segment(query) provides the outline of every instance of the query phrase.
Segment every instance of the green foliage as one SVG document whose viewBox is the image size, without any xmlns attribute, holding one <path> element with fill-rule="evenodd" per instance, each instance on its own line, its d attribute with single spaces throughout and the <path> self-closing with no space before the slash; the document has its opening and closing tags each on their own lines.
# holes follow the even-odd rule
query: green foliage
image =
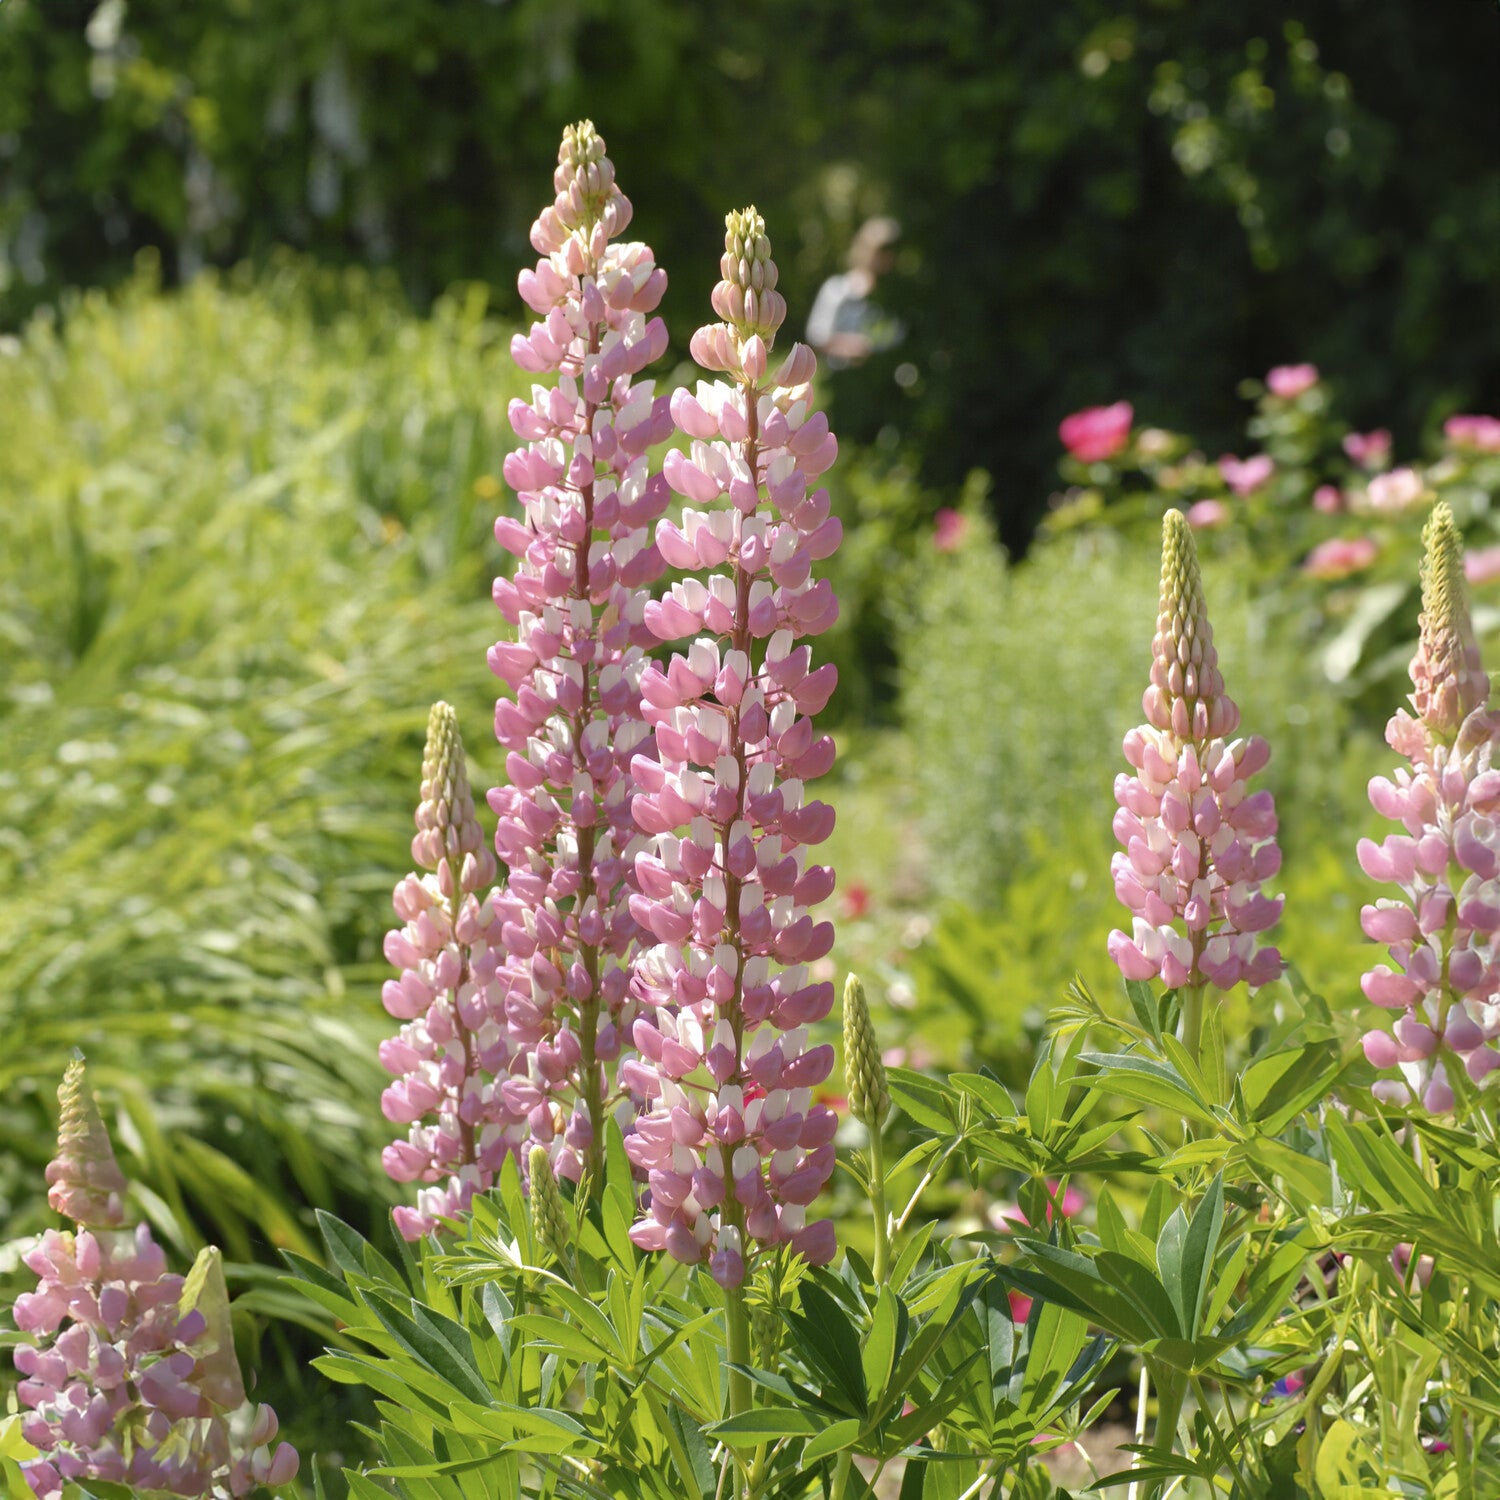
<svg viewBox="0 0 1500 1500">
<path fill-rule="evenodd" d="M 0 633 L 10 669 L 0 701 L 6 759 L 0 770 L 0 1026 L 8 1042 L 0 1066 L 0 1220 L 15 1237 L 47 1224 L 42 1167 L 53 1151 L 55 1087 L 72 1048 L 81 1045 L 128 1154 L 142 1209 L 185 1259 L 211 1238 L 226 1250 L 233 1280 L 274 1247 L 310 1249 L 308 1204 L 333 1205 L 367 1227 L 383 1218 L 392 1193 L 380 1167 L 378 1039 L 389 1027 L 378 1000 L 389 888 L 405 868 L 427 705 L 444 695 L 477 730 L 487 722 L 492 695 L 482 649 L 497 627 L 483 590 L 494 561 L 482 542 L 500 490 L 494 476 L 510 438 L 503 410 L 515 377 L 480 298 L 451 301 L 420 323 L 382 286 L 286 264 L 264 282 L 200 280 L 179 296 L 159 298 L 145 278 L 113 301 L 94 294 L 28 326 L 18 348 L 0 354 L 0 514 Z M 286 1364 L 298 1394 L 279 1399 L 288 1416 L 312 1402 L 294 1362 Z"/>
<path fill-rule="evenodd" d="M 994 474 L 1007 543 L 1021 545 L 1042 509 L 1057 420 L 1071 409 L 1126 393 L 1150 416 L 1228 443 L 1238 376 L 1298 356 L 1347 372 L 1361 422 L 1394 416 L 1409 436 L 1434 410 L 1485 405 L 1495 397 L 1496 237 L 1495 19 L 1481 3 L 1449 3 L 1436 23 L 1419 7 L 1285 0 L 1250 12 L 1162 1 L 937 0 L 918 15 L 892 0 L 704 8 L 690 0 L 428 0 L 397 5 L 306 0 L 177 7 L 128 0 L 9 0 L 0 10 L 0 306 L 9 322 L 63 286 L 118 281 L 140 247 L 156 246 L 177 275 L 289 244 L 331 260 L 386 263 L 424 301 L 457 279 L 484 278 L 509 292 L 564 124 L 590 114 L 609 141 L 641 229 L 673 279 L 665 310 L 680 347 L 702 312 L 724 209 L 754 200 L 773 225 L 795 324 L 869 212 L 889 211 L 904 225 L 897 266 L 878 299 L 908 330 L 901 346 L 837 377 L 835 429 L 852 439 L 915 449 L 928 484 L 956 487 L 976 465 Z"/>
</svg>

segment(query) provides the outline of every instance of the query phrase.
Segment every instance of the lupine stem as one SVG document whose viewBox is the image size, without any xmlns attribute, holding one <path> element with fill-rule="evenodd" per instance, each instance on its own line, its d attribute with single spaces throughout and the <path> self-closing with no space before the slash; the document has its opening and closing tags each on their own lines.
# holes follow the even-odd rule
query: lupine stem
<svg viewBox="0 0 1500 1500">
<path fill-rule="evenodd" d="M 1197 1064 L 1200 1057 L 1205 988 L 1202 984 L 1185 986 L 1181 991 L 1181 1019 L 1182 1043 L 1193 1063 Z"/>
<path fill-rule="evenodd" d="M 890 1247 L 889 1214 L 886 1199 L 885 1166 L 882 1129 L 878 1126 L 871 1130 L 871 1162 L 870 1197 L 875 1235 L 873 1272 L 876 1289 L 886 1284 L 889 1273 Z"/>
</svg>

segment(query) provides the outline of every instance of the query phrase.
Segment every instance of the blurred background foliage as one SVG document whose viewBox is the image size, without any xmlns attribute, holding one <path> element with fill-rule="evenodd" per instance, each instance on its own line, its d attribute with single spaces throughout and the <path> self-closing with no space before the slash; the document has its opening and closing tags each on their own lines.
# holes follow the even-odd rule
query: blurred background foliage
<svg viewBox="0 0 1500 1500">
<path fill-rule="evenodd" d="M 270 1271 L 278 1247 L 311 1248 L 314 1203 L 380 1239 L 395 1192 L 380 1170 L 381 939 L 408 852 L 427 705 L 441 695 L 459 707 L 477 788 L 499 776 L 485 648 L 500 627 L 489 597 L 509 398 L 526 388 L 506 349 L 521 310 L 512 290 L 564 122 L 592 115 L 669 275 L 670 385 L 715 276 L 723 209 L 753 199 L 769 216 L 796 328 L 867 214 L 895 214 L 904 232 L 877 298 L 906 328 L 901 345 L 821 380 L 843 448 L 828 482 L 847 537 L 831 568 L 843 616 L 818 649 L 836 662 L 838 966 L 865 971 L 892 1054 L 915 1066 L 975 1066 L 1024 1079 L 1043 1020 L 1077 973 L 1102 997 L 1116 992 L 1103 941 L 1120 916 L 1108 873 L 1120 735 L 1139 718 L 1164 506 L 1224 499 L 1234 521 L 1201 537 L 1218 644 L 1247 727 L 1268 737 L 1286 853 L 1283 946 L 1352 1037 L 1360 1009 L 1357 838 L 1374 827 L 1363 782 L 1391 762 L 1380 735 L 1414 637 L 1418 514 L 1314 511 L 1315 485 L 1359 486 L 1338 446 L 1345 426 L 1386 425 L 1479 544 L 1499 538 L 1500 462 L 1441 450 L 1442 418 L 1500 407 L 1500 122 L 1493 105 L 1500 25 L 1490 4 L 1267 3 L 1249 11 L 1155 0 L 764 3 L 706 8 L 672 0 L 268 0 L 191 8 L 149 0 L 7 0 L 0 8 L 0 1006 L 0 1306 L 23 1284 L 18 1247 L 43 1226 L 56 1080 L 73 1045 L 85 1049 L 145 1212 L 184 1259 L 207 1238 L 225 1247 L 253 1364 L 304 1451 L 358 1447 L 346 1398 L 302 1371 L 333 1329 L 298 1329 Z M 1104 463 L 1059 460 L 1056 421 L 1072 408 L 1125 396 L 1137 406 L 1130 446 Z M 1371 530 L 1379 543 L 1368 572 L 1321 581 L 1303 566 L 1317 543 Z M 1277 466 L 1263 492 L 1231 497 L 1211 456 L 1261 447 Z M 1326 379 L 1280 406 L 1247 378 L 1285 359 L 1315 359 Z"/>
<path fill-rule="evenodd" d="M 664 310 L 681 349 L 712 283 L 723 211 L 751 199 L 768 215 L 796 322 L 868 213 L 894 214 L 904 231 L 879 299 L 907 328 L 905 341 L 831 384 L 842 433 L 910 456 L 927 482 L 954 486 L 975 466 L 989 472 L 1001 536 L 1013 550 L 1025 544 L 1048 490 L 1054 422 L 1067 411 L 1127 391 L 1152 418 L 1221 444 L 1236 424 L 1235 381 L 1284 359 L 1307 358 L 1344 373 L 1353 420 L 1393 422 L 1409 442 L 1433 416 L 1497 403 L 1500 361 L 1491 332 L 1500 320 L 1500 116 L 1494 108 L 1500 22 L 1486 0 L 1371 5 L 1362 0 L 1269 0 L 1250 9 L 1169 0 L 936 0 L 917 9 L 895 0 L 764 0 L 749 7 L 662 0 L 248 0 L 185 8 L 163 0 L 11 0 L 0 12 L 0 319 L 15 320 L 63 286 L 118 281 L 138 248 L 157 247 L 171 279 L 290 244 L 332 261 L 389 266 L 421 308 L 460 278 L 490 282 L 505 316 L 519 316 L 513 282 L 561 124 L 589 114 L 607 137 L 646 236 L 674 281 Z"/>
</svg>

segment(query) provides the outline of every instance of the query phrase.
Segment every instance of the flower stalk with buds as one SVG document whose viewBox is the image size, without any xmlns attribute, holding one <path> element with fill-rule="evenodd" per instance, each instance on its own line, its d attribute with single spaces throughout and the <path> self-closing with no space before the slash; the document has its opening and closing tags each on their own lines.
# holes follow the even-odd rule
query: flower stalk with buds
<svg viewBox="0 0 1500 1500">
<path fill-rule="evenodd" d="M 642 1057 L 626 1065 L 632 1087 L 651 1102 L 627 1147 L 650 1181 L 649 1209 L 631 1232 L 637 1245 L 705 1265 L 726 1290 L 731 1362 L 744 1364 L 750 1351 L 742 1284 L 758 1248 L 788 1246 L 814 1264 L 827 1263 L 835 1248 L 832 1222 L 806 1220 L 833 1169 L 836 1116 L 811 1095 L 833 1068 L 833 1047 L 811 1045 L 807 1029 L 832 1009 L 832 985 L 811 981 L 806 966 L 830 952 L 834 929 L 808 912 L 833 889 L 833 871 L 806 858 L 833 829 L 833 809 L 805 797 L 806 784 L 830 769 L 835 747 L 813 724 L 837 680 L 832 665 L 812 669 L 810 648 L 796 642 L 831 626 L 838 610 L 828 582 L 811 579 L 812 563 L 831 555 L 841 536 L 826 491 L 808 485 L 833 462 L 837 443 L 809 402 L 813 353 L 800 344 L 768 375 L 768 351 L 786 312 L 762 219 L 749 209 L 730 215 L 713 305 L 724 321 L 697 330 L 691 346 L 698 363 L 728 378 L 675 393 L 671 412 L 691 444 L 666 459 L 666 479 L 687 501 L 679 522 L 662 521 L 656 535 L 666 561 L 690 575 L 646 609 L 646 623 L 660 640 L 692 642 L 640 681 L 660 760 L 636 760 L 635 820 L 653 842 L 635 863 L 641 892 L 631 902 L 640 924 L 657 940 L 636 963 L 633 987 L 644 1008 L 632 1032 Z M 733 1410 L 748 1403 L 748 1384 L 736 1373 L 730 1394 Z"/>
<path fill-rule="evenodd" d="M 1226 693 L 1206 612 L 1193 533 L 1181 512 L 1170 509 L 1164 519 L 1161 590 L 1150 683 L 1142 699 L 1147 722 L 1125 736 L 1124 751 L 1135 772 L 1116 779 L 1115 833 L 1125 850 L 1112 858 L 1115 892 L 1134 915 L 1133 933 L 1111 932 L 1108 951 L 1128 979 L 1159 978 L 1182 995 L 1183 1043 L 1196 1059 L 1206 986 L 1228 990 L 1243 979 L 1253 988 L 1277 978 L 1282 967 L 1273 947 L 1256 947 L 1256 936 L 1277 922 L 1283 902 L 1262 894 L 1261 885 L 1281 867 L 1271 792 L 1248 792 L 1249 778 L 1269 761 L 1270 749 L 1260 737 L 1230 740 L 1239 723 L 1239 709 Z"/>
<path fill-rule="evenodd" d="M 509 955 L 507 1015 L 516 1058 L 504 1087 L 507 1100 L 562 1175 L 602 1180 L 602 1122 L 617 1094 L 610 1075 L 627 1037 L 631 1010 L 626 963 L 638 932 L 629 906 L 638 833 L 631 819 L 632 759 L 654 756 L 640 707 L 639 681 L 654 634 L 643 624 L 648 589 L 663 563 L 649 532 L 670 498 L 662 476 L 650 472 L 647 449 L 671 435 L 669 404 L 636 376 L 667 347 L 665 325 L 651 317 L 667 283 L 646 244 L 619 240 L 633 213 L 590 121 L 565 130 L 554 179 L 556 197 L 531 228 L 539 263 L 519 277 L 520 293 L 540 320 L 511 343 L 519 367 L 556 378 L 510 406 L 510 421 L 525 445 L 507 457 L 503 473 L 523 504 L 524 518 L 501 516 L 496 538 L 518 561 L 513 579 L 496 579 L 494 599 L 516 634 L 490 650 L 490 666 L 515 694 L 496 704 L 495 733 L 507 753 L 508 785 L 489 794 L 499 821 L 495 846 L 510 875 L 500 903 Z"/>
<path fill-rule="evenodd" d="M 19 1296 L 13 1310 L 17 1327 L 38 1340 L 15 1349 L 24 1439 L 42 1455 L 22 1467 L 37 1500 L 60 1500 L 68 1483 L 101 1481 L 200 1500 L 231 1500 L 259 1486 L 288 1484 L 298 1470 L 298 1455 L 288 1443 L 271 1448 L 279 1427 L 272 1409 L 248 1401 L 234 1348 L 221 1260 L 217 1249 L 206 1249 L 187 1278 L 170 1273 L 147 1225 L 127 1227 L 124 1204 L 126 1185 L 80 1060 L 69 1065 L 58 1096 L 62 1107 L 58 1154 L 47 1170 L 50 1204 L 75 1224 L 72 1231 L 48 1230 L 25 1262 L 40 1277 L 37 1291 Z"/>
<path fill-rule="evenodd" d="M 525 1127 L 508 1108 L 496 1076 L 506 1074 L 512 1050 L 505 1023 L 501 921 L 491 887 L 497 868 L 476 815 L 455 712 L 441 701 L 431 708 L 412 856 L 424 875 L 408 874 L 395 889 L 394 905 L 405 926 L 386 935 L 385 956 L 403 972 L 383 988 L 386 1011 L 406 1024 L 380 1047 L 380 1061 L 397 1079 L 384 1091 L 381 1108 L 391 1122 L 409 1127 L 408 1134 L 385 1148 L 382 1162 L 394 1181 L 433 1184 L 419 1191 L 417 1207 L 399 1206 L 393 1216 L 402 1236 L 414 1240 L 467 1209 L 475 1191 L 491 1187 L 506 1155 L 515 1150 Z"/>
<path fill-rule="evenodd" d="M 1486 709 L 1490 681 L 1482 669 L 1467 602 L 1460 535 L 1447 503 L 1437 504 L 1425 528 L 1420 642 L 1410 667 L 1415 716 L 1399 709 L 1387 726 L 1387 742 L 1411 763 L 1392 778 L 1376 777 L 1368 788 L 1375 809 L 1404 827 L 1379 844 L 1362 839 L 1357 856 L 1367 876 L 1397 885 L 1402 896 L 1363 907 L 1362 924 L 1367 937 L 1388 945 L 1395 966 L 1376 964 L 1361 980 L 1367 998 L 1397 1015 L 1391 1030 L 1374 1028 L 1362 1039 L 1366 1056 L 1377 1068 L 1399 1068 L 1405 1080 L 1382 1080 L 1374 1086 L 1378 1096 L 1396 1103 L 1415 1097 L 1434 1114 L 1452 1110 L 1461 1078 L 1478 1084 L 1500 1065 L 1500 763 L 1500 715 Z"/>
<path fill-rule="evenodd" d="M 873 1273 L 876 1287 L 884 1285 L 889 1271 L 890 1235 L 885 1176 L 883 1133 L 891 1106 L 883 1060 L 878 1047 L 862 981 L 852 973 L 846 980 L 843 1002 L 843 1022 L 846 1086 L 850 1114 L 869 1130 L 871 1161 L 869 1191 L 875 1235 Z"/>
</svg>

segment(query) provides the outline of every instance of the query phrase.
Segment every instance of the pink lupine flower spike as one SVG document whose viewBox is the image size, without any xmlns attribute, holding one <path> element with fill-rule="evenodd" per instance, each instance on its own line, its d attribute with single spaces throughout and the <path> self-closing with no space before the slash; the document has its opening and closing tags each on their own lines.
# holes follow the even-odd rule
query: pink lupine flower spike
<svg viewBox="0 0 1500 1500">
<path fill-rule="evenodd" d="M 1373 1092 L 1392 1103 L 1417 1099 L 1432 1113 L 1452 1110 L 1460 1071 L 1477 1084 L 1500 1065 L 1500 763 L 1500 713 L 1488 711 L 1489 679 L 1482 669 L 1466 598 L 1460 537 L 1448 505 L 1437 504 L 1424 531 L 1420 641 L 1411 668 L 1415 717 L 1400 709 L 1387 724 L 1387 742 L 1411 764 L 1370 782 L 1369 795 L 1376 810 L 1404 826 L 1379 844 L 1367 839 L 1358 844 L 1359 863 L 1370 878 L 1395 884 L 1402 894 L 1362 908 L 1365 935 L 1388 946 L 1394 965 L 1376 964 L 1361 980 L 1367 999 L 1396 1014 L 1392 1029 L 1374 1028 L 1362 1039 L 1366 1056 L 1378 1069 L 1399 1069 L 1403 1078 L 1378 1081 Z"/>
<path fill-rule="evenodd" d="M 1134 773 L 1117 777 L 1114 830 L 1125 850 L 1112 858 L 1115 891 L 1134 915 L 1133 931 L 1110 933 L 1109 953 L 1129 980 L 1156 978 L 1184 993 L 1184 1043 L 1194 1052 L 1197 1044 L 1197 1008 L 1206 984 L 1226 991 L 1242 980 L 1254 987 L 1270 982 L 1282 972 L 1277 949 L 1257 946 L 1256 936 L 1278 921 L 1283 903 L 1260 889 L 1281 867 L 1271 792 L 1248 792 L 1248 781 L 1269 761 L 1270 749 L 1261 738 L 1231 739 L 1239 724 L 1239 710 L 1226 692 L 1207 616 L 1192 530 L 1180 512 L 1171 509 L 1165 517 L 1161 588 L 1151 676 L 1143 701 L 1147 722 L 1127 733 L 1123 749 Z"/>
<path fill-rule="evenodd" d="M 604 1115 L 623 1099 L 615 1075 L 633 1012 L 626 962 L 639 934 L 630 906 L 639 834 L 631 818 L 632 760 L 655 761 L 650 732 L 642 718 L 639 683 L 654 636 L 643 622 L 648 591 L 664 565 L 649 531 L 670 501 L 666 483 L 649 468 L 648 449 L 671 435 L 669 403 L 636 375 L 664 352 L 668 336 L 661 318 L 649 318 L 667 284 L 647 245 L 619 239 L 633 217 L 600 137 L 587 120 L 565 130 L 554 177 L 555 201 L 535 220 L 530 239 L 542 258 L 519 278 L 520 294 L 540 320 L 512 342 L 512 356 L 523 369 L 556 377 L 510 407 L 511 423 L 526 445 L 507 457 L 503 473 L 523 504 L 524 517 L 501 516 L 495 536 L 518 559 L 513 579 L 496 579 L 494 599 L 516 634 L 490 650 L 490 666 L 515 694 L 496 704 L 495 726 L 510 782 L 489 795 L 499 819 L 495 846 L 510 875 L 501 905 L 507 951 L 507 1025 L 515 1052 L 502 1088 L 508 1107 L 526 1122 L 528 1147 L 543 1146 L 557 1175 L 600 1182 Z"/>
<path fill-rule="evenodd" d="M 652 1104 L 626 1147 L 649 1180 L 649 1208 L 630 1234 L 639 1246 L 707 1267 L 726 1288 L 739 1288 L 758 1247 L 786 1245 L 820 1265 L 835 1253 L 832 1222 L 807 1217 L 833 1170 L 836 1115 L 813 1097 L 834 1066 L 832 1046 L 811 1044 L 808 1028 L 829 1014 L 833 985 L 810 980 L 807 966 L 830 952 L 834 928 L 809 914 L 834 889 L 833 871 L 806 857 L 833 829 L 833 810 L 806 795 L 807 783 L 830 770 L 835 747 L 812 723 L 836 684 L 833 665 L 812 668 L 810 647 L 796 642 L 830 627 L 838 611 L 829 583 L 812 579 L 812 565 L 832 554 L 841 537 L 825 490 L 808 484 L 832 464 L 837 446 L 825 418 L 810 407 L 814 354 L 801 343 L 769 374 L 769 350 L 786 313 L 762 218 L 753 208 L 730 215 L 713 306 L 724 320 L 697 330 L 691 348 L 700 365 L 728 377 L 674 393 L 671 412 L 690 445 L 666 459 L 667 480 L 687 501 L 679 522 L 662 521 L 657 540 L 668 562 L 690 574 L 646 610 L 646 623 L 661 640 L 692 643 L 640 680 L 661 761 L 636 761 L 635 819 L 653 843 L 636 861 L 640 890 L 631 905 L 656 942 L 637 961 L 633 987 L 645 1006 L 632 1031 L 642 1058 L 627 1065 L 632 1086 Z"/>
</svg>

